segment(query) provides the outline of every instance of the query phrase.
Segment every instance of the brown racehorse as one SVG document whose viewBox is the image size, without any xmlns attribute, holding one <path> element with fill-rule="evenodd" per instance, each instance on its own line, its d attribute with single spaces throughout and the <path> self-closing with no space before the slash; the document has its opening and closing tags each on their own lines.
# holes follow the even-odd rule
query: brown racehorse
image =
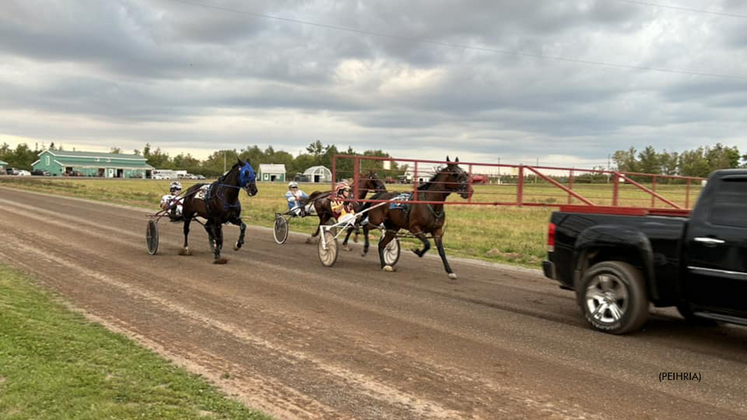
<svg viewBox="0 0 747 420">
<path fill-rule="evenodd" d="M 418 201 L 429 201 L 444 202 L 451 193 L 455 192 L 465 199 L 469 198 L 472 193 L 472 189 L 469 185 L 469 175 L 458 166 L 458 157 L 452 163 L 447 156 L 446 160 L 448 164 L 437 172 L 428 182 L 418 187 L 417 200 L 413 199 L 409 209 L 396 208 L 392 209 L 390 205 L 386 204 L 374 207 L 368 213 L 369 225 L 364 226 L 364 232 L 371 226 L 379 226 L 382 222 L 386 230 L 384 238 L 380 241 L 378 246 L 381 268 L 385 271 L 394 271 L 393 267 L 384 264 L 384 251 L 388 243 L 394 239 L 399 230 L 406 229 L 423 242 L 423 250 L 413 249 L 414 253 L 421 258 L 430 248 L 430 244 L 426 234 L 432 235 L 445 269 L 451 279 L 457 279 L 456 275 L 452 270 L 447 260 L 443 246 L 442 238 L 444 231 L 445 216 L 444 204 L 418 204 Z M 380 200 L 390 200 L 401 193 L 389 192 L 375 195 L 371 199 Z M 364 255 L 368 250 L 368 240 L 364 247 Z"/>
<path fill-rule="evenodd" d="M 211 247 L 214 253 L 214 264 L 225 264 L 228 260 L 220 256 L 223 243 L 222 224 L 231 223 L 240 227 L 240 236 L 233 250 L 238 250 L 243 246 L 246 227 L 241 218 L 241 208 L 239 200 L 239 193 L 241 189 L 245 190 L 249 196 L 257 195 L 256 176 L 250 163 L 239 160 L 227 173 L 211 184 L 195 184 L 186 191 L 183 206 L 184 228 L 184 248 L 180 251 L 180 255 L 191 255 L 188 245 L 188 239 L 191 221 L 198 216 L 207 220 L 204 227 L 208 234 Z M 205 197 L 197 197 L 198 190 L 206 186 Z"/>
<path fill-rule="evenodd" d="M 330 197 L 333 193 L 326 191 L 314 191 L 305 202 L 313 202 L 316 213 L 319 218 L 319 224 L 311 237 L 307 239 L 306 243 L 311 243 L 312 238 L 316 237 L 320 231 L 320 226 L 327 224 L 334 216 L 331 207 L 331 202 Z M 358 191 L 356 199 L 364 199 L 369 192 L 377 193 L 386 192 L 386 188 L 385 184 L 378 176 L 375 170 L 371 170 L 366 174 L 360 174 L 358 182 Z M 350 234 L 355 228 L 350 228 L 343 243 L 343 248 L 347 248 L 347 244 Z M 354 203 L 354 209 L 357 213 L 365 203 Z"/>
</svg>

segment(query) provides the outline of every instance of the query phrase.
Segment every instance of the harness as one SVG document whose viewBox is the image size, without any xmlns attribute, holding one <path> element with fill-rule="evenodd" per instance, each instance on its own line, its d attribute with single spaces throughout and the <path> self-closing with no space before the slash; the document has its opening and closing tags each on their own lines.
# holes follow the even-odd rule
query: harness
<svg viewBox="0 0 747 420">
<path fill-rule="evenodd" d="M 395 201 L 390 204 L 390 210 L 400 210 L 405 211 L 406 219 L 408 222 L 413 203 L 412 199 L 413 193 L 403 193 L 391 199 Z M 445 216 L 445 210 L 436 211 L 432 204 L 428 203 L 426 206 L 432 216 L 438 221 Z"/>
</svg>

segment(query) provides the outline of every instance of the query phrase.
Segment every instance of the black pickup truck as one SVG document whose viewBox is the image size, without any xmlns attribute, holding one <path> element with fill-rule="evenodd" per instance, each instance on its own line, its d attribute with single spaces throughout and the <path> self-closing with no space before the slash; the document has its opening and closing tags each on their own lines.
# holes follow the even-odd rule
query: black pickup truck
<svg viewBox="0 0 747 420">
<path fill-rule="evenodd" d="M 575 290 L 578 304 L 587 321 L 597 330 L 615 334 L 624 334 L 641 328 L 648 317 L 650 304 L 659 307 L 675 306 L 688 321 L 706 320 L 747 325 L 747 170 L 723 170 L 712 173 L 692 212 L 668 210 L 622 209 L 618 209 L 575 206 L 574 210 L 564 209 L 552 214 L 548 231 L 548 261 L 542 262 L 545 276 L 558 281 L 561 288 Z"/>
</svg>

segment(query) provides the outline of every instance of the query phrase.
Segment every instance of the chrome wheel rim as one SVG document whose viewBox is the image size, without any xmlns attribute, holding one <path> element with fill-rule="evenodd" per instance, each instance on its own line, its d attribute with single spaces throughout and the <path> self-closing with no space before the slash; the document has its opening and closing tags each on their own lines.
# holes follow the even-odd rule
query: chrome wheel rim
<svg viewBox="0 0 747 420">
<path fill-rule="evenodd" d="M 586 302 L 587 310 L 596 321 L 605 324 L 612 324 L 620 321 L 628 309 L 629 299 L 628 291 L 624 283 L 616 276 L 609 274 L 600 274 L 590 281 L 586 291 Z"/>
</svg>

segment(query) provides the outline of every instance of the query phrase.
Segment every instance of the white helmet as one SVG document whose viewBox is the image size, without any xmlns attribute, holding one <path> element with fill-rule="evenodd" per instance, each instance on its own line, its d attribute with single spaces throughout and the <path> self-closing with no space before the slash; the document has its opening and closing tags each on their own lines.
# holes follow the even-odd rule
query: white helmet
<svg viewBox="0 0 747 420">
<path fill-rule="evenodd" d="M 181 191 L 182 189 L 181 183 L 178 181 L 172 181 L 169 187 L 169 191 L 173 194 L 175 190 L 177 191 Z"/>
<path fill-rule="evenodd" d="M 298 183 L 294 181 L 292 181 L 288 184 L 288 188 L 290 189 L 292 188 L 296 188 L 298 187 Z"/>
</svg>

